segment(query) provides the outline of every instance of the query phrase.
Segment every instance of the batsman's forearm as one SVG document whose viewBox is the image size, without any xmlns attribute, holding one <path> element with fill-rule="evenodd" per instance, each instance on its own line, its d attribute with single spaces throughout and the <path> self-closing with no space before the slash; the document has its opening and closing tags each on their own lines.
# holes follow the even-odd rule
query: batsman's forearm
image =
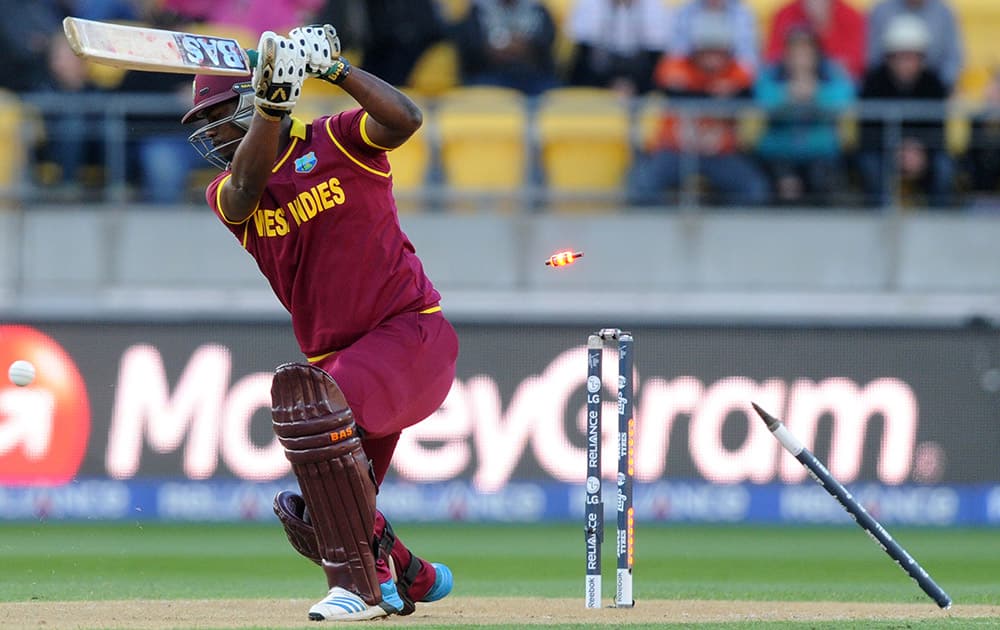
<svg viewBox="0 0 1000 630">
<path fill-rule="evenodd" d="M 340 86 L 362 106 L 371 118 L 393 133 L 404 139 L 415 133 L 422 123 L 422 113 L 418 106 L 407 96 L 389 84 L 356 66 Z"/>
<path fill-rule="evenodd" d="M 236 151 L 231 164 L 232 175 L 229 181 L 230 191 L 227 197 L 226 209 L 231 218 L 238 220 L 246 217 L 254 211 L 265 188 L 276 158 L 280 142 L 282 125 L 280 121 L 270 121 L 255 115 L 248 131 Z"/>
</svg>

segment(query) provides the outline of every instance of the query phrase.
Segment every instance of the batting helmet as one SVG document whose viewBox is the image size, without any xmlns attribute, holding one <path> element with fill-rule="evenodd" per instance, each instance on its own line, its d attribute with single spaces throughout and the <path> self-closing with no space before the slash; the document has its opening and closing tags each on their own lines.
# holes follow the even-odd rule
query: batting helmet
<svg viewBox="0 0 1000 630">
<path fill-rule="evenodd" d="M 188 140 L 203 157 L 212 164 L 222 169 L 228 168 L 229 156 L 242 139 L 242 135 L 216 146 L 212 131 L 230 123 L 245 131 L 249 129 L 254 110 L 254 93 L 249 74 L 241 77 L 197 75 L 193 83 L 193 107 L 182 117 L 182 124 L 195 121 L 202 117 L 205 111 L 216 105 L 237 99 L 239 99 L 231 115 L 205 124 L 189 136 Z"/>
<path fill-rule="evenodd" d="M 218 104 L 238 97 L 242 94 L 251 91 L 251 75 L 248 74 L 242 77 L 206 75 L 198 75 L 194 78 L 192 90 L 193 107 L 183 117 L 181 122 L 185 124 L 195 119 L 206 109 Z"/>
</svg>

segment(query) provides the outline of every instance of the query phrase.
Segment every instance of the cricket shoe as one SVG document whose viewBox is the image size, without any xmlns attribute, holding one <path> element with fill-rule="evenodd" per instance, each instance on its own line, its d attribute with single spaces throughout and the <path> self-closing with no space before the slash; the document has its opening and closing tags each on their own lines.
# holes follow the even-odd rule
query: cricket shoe
<svg viewBox="0 0 1000 630">
<path fill-rule="evenodd" d="M 368 605 L 361 597 L 339 586 L 332 587 L 326 597 L 311 607 L 309 611 L 309 619 L 315 621 L 362 621 L 384 617 L 399 612 L 403 606 L 403 602 L 398 593 L 394 583 L 390 581 L 380 585 L 382 596 L 382 602 L 373 606 Z"/>
</svg>

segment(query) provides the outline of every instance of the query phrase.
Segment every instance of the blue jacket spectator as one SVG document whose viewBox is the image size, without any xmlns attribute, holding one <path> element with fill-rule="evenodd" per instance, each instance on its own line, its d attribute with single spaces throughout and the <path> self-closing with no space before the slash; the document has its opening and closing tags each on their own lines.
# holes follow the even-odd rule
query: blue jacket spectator
<svg viewBox="0 0 1000 630">
<path fill-rule="evenodd" d="M 939 76 L 949 90 L 953 88 L 960 75 L 963 65 L 962 35 L 959 30 L 955 16 L 951 8 L 942 0 L 883 0 L 872 8 L 869 18 L 867 56 L 869 67 L 876 66 L 882 62 L 886 52 L 884 44 L 886 33 L 893 18 L 903 14 L 911 14 L 921 18 L 928 28 L 929 40 L 925 54 L 927 66 Z"/>
<path fill-rule="evenodd" d="M 781 61 L 764 69 L 759 76 L 755 86 L 755 100 L 768 116 L 768 128 L 759 141 L 757 151 L 768 167 L 775 181 L 777 197 L 782 202 L 801 202 L 806 193 L 817 196 L 816 201 L 826 201 L 826 197 L 839 188 L 841 169 L 841 150 L 836 118 L 854 101 L 853 80 L 843 67 L 823 56 L 817 36 L 806 28 L 795 28 L 788 33 Z"/>
</svg>

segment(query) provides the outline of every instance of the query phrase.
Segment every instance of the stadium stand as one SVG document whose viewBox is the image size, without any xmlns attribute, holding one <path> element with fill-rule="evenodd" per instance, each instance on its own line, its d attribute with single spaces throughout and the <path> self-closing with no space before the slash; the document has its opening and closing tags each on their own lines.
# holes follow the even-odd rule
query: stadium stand
<svg viewBox="0 0 1000 630">
<path fill-rule="evenodd" d="M 414 204 L 408 203 L 409 199 L 417 194 L 428 182 L 433 164 L 432 159 L 433 155 L 430 137 L 433 120 L 430 107 L 418 95 L 410 94 L 424 112 L 424 125 L 402 145 L 389 153 L 389 158 L 392 169 L 393 183 L 394 190 L 407 200 L 405 204 L 401 199 L 397 200 L 400 211 L 410 211 L 414 209 Z"/>
<path fill-rule="evenodd" d="M 459 191 L 472 192 L 497 192 L 520 188 L 526 182 L 527 160 L 527 144 L 526 139 L 527 117 L 523 97 L 518 91 L 504 88 L 471 87 L 454 89 L 440 97 L 436 111 L 436 119 L 441 160 L 446 184 Z"/>
<path fill-rule="evenodd" d="M 539 182 L 556 197 L 576 192 L 610 198 L 620 191 L 633 154 L 649 140 L 666 99 L 653 95 L 622 103 L 609 94 L 558 87 L 534 101 L 505 89 L 460 87 L 459 61 L 454 43 L 444 39 L 423 53 L 406 83 L 410 93 L 423 101 L 426 125 L 416 137 L 392 155 L 396 188 L 414 196 L 439 182 L 460 193 L 481 192 L 517 194 Z M 982 101 L 985 88 L 1000 68 L 1000 53 L 994 43 L 1000 32 L 1000 2 L 989 0 L 945 0 L 955 11 L 964 40 L 965 64 L 945 128 L 949 154 L 963 157 L 973 144 L 970 118 Z M 306 120 L 352 106 L 352 102 L 337 89 L 314 81 L 306 91 L 295 113 Z M 26 165 L 31 168 L 40 187 L 59 178 L 45 175 L 49 163 L 30 164 L 31 150 L 21 136 L 6 157 L 16 168 L 6 169 L 1 187 L 8 191 Z M 560 31 L 555 44 L 557 61 L 564 65 L 572 54 L 572 45 L 562 32 L 576 0 L 542 0 Z M 256 37 L 245 28 L 192 23 L 178 27 L 192 32 L 230 35 L 249 48 L 256 44 Z M 88 63 L 86 76 L 97 88 L 114 93 L 122 83 L 122 71 Z M 760 38 L 767 36 L 774 13 L 789 0 L 744 0 L 758 20 Z M 0 131 L 9 139 L 12 122 L 25 115 L 9 94 L 0 102 Z M 751 146 L 765 124 L 758 114 L 748 108 L 740 126 L 742 144 Z M 438 0 L 444 19 L 453 24 L 466 14 L 474 0 Z M 856 148 L 858 132 L 857 114 L 851 111 L 839 123 L 846 152 Z M 879 0 L 847 0 L 865 13 Z M 197 172 L 192 179 L 196 190 L 208 172 Z M 683 0 L 662 0 L 668 6 L 677 7 Z M 533 178 L 537 168 L 542 179 Z"/>
<path fill-rule="evenodd" d="M 627 104 L 614 91 L 594 88 L 561 88 L 550 91 L 543 96 L 538 109 L 536 120 L 541 160 L 547 186 L 552 192 L 612 193 L 621 188 L 627 170 L 631 163 L 630 122 Z"/>
<path fill-rule="evenodd" d="M 16 94 L 5 90 L 0 90 L 0 145 L 4 146 L 4 151 L 0 152 L 0 200 L 5 200 L 11 197 L 22 182 L 27 151 L 23 139 L 25 118 L 22 104 Z"/>
<path fill-rule="evenodd" d="M 408 87 L 417 94 L 428 96 L 437 96 L 457 87 L 460 81 L 458 54 L 456 46 L 451 41 L 442 41 L 433 45 L 422 54 L 416 63 L 408 79 Z"/>
</svg>

